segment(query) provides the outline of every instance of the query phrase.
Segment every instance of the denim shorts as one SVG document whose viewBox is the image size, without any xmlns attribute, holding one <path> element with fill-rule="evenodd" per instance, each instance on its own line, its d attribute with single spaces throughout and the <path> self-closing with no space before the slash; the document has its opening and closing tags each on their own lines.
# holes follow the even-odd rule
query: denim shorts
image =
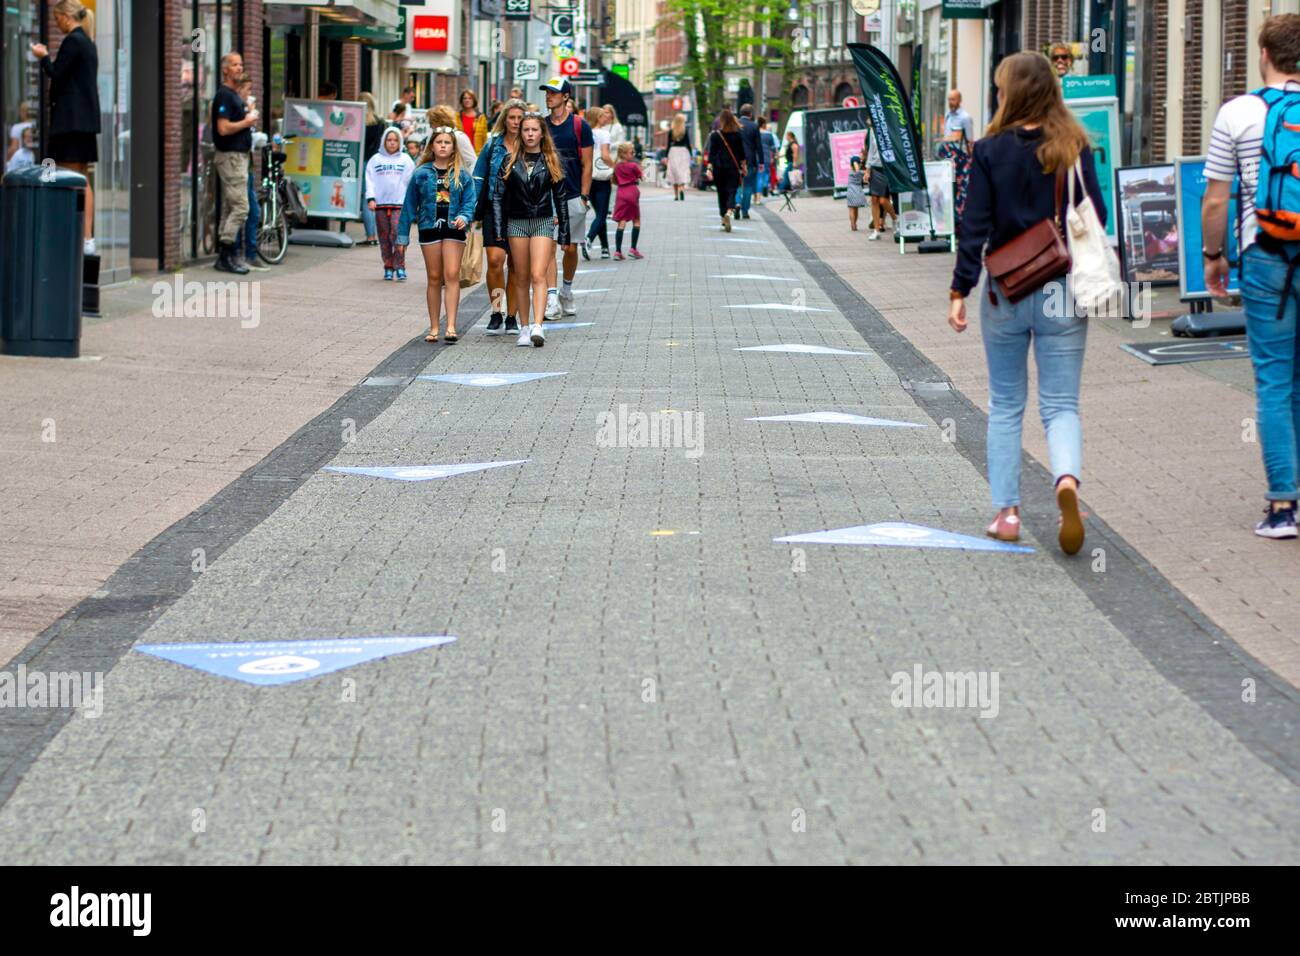
<svg viewBox="0 0 1300 956">
<path fill-rule="evenodd" d="M 509 221 L 507 229 L 507 235 L 512 238 L 546 238 L 555 239 L 557 226 L 552 217 L 541 217 L 529 219 L 514 219 Z"/>
</svg>

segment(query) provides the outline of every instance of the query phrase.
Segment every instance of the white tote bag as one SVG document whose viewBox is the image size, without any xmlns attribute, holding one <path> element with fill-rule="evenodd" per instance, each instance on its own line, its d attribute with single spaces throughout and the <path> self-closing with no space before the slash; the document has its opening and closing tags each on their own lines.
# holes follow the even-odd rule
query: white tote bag
<svg viewBox="0 0 1300 956">
<path fill-rule="evenodd" d="M 1082 159 L 1080 156 L 1068 178 L 1067 241 L 1071 259 L 1070 288 L 1077 316 L 1118 316 L 1122 314 L 1124 289 L 1117 257 L 1109 243 L 1097 212 L 1083 185 Z M 1075 181 L 1079 182 L 1083 201 L 1076 205 Z"/>
</svg>

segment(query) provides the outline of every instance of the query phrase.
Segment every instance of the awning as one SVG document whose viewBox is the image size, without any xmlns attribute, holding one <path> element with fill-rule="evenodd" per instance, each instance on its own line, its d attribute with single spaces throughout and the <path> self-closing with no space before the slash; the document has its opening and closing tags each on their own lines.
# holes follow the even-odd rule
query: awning
<svg viewBox="0 0 1300 956">
<path fill-rule="evenodd" d="M 264 7 L 277 8 L 295 7 L 314 10 L 322 16 L 322 30 L 327 26 L 355 25 L 373 26 L 395 30 L 399 23 L 399 5 L 397 0 L 322 0 L 307 2 L 300 0 L 263 0 Z"/>
<path fill-rule="evenodd" d="M 627 127 L 633 126 L 648 127 L 647 110 L 644 97 L 630 81 L 621 77 L 602 67 L 602 83 L 599 96 L 601 105 L 607 104 L 613 106 L 620 122 Z"/>
<path fill-rule="evenodd" d="M 400 11 L 401 20 L 396 28 L 359 24 L 343 24 L 333 23 L 320 25 L 319 31 L 320 37 L 338 40 L 352 40 L 380 49 L 403 49 L 405 45 L 405 6 Z"/>
</svg>

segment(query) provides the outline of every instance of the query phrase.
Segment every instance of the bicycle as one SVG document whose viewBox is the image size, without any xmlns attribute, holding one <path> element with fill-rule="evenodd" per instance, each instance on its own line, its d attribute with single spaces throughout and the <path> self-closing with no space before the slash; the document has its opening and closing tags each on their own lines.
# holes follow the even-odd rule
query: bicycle
<svg viewBox="0 0 1300 956">
<path fill-rule="evenodd" d="M 271 265 L 280 263 L 285 257 L 292 229 L 287 212 L 289 203 L 287 179 L 282 171 L 288 155 L 277 147 L 294 138 L 293 134 L 282 136 L 278 134 L 262 148 L 263 179 L 257 194 L 261 212 L 257 236 L 257 251 L 259 258 Z"/>
</svg>

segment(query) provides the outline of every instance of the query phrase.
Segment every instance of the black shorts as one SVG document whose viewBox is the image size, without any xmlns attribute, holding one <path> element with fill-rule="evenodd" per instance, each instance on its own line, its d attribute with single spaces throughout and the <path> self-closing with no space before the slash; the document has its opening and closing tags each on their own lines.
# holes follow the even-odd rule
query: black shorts
<svg viewBox="0 0 1300 956">
<path fill-rule="evenodd" d="M 66 132 L 49 135 L 49 155 L 57 164 L 70 163 L 96 163 L 98 158 L 97 141 L 98 134 L 83 132 Z"/>
<path fill-rule="evenodd" d="M 871 196 L 881 198 L 890 196 L 889 184 L 883 168 L 873 166 L 870 170 L 868 190 Z"/>
<path fill-rule="evenodd" d="M 494 247 L 504 249 L 508 249 L 508 239 L 504 236 L 497 237 L 491 216 L 489 215 L 482 220 L 482 238 L 484 247 Z"/>
<path fill-rule="evenodd" d="M 445 240 L 457 241 L 462 243 L 466 242 L 466 231 L 462 229 L 456 229 L 444 221 L 440 221 L 435 227 L 428 229 L 419 229 L 419 245 L 435 244 Z"/>
</svg>

